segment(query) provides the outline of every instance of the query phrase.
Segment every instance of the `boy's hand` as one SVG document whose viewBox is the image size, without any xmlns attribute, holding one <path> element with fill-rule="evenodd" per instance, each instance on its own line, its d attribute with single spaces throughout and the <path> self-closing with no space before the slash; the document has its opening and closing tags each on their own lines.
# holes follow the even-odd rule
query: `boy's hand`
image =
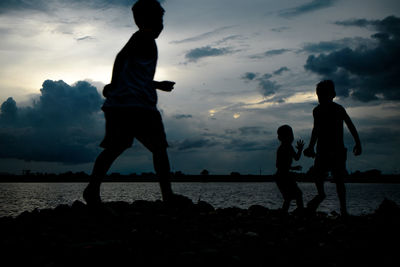
<svg viewBox="0 0 400 267">
<path fill-rule="evenodd" d="M 156 87 L 157 89 L 167 92 L 171 92 L 174 88 L 174 86 L 175 82 L 169 81 L 164 81 L 160 82 L 157 82 Z"/>
<path fill-rule="evenodd" d="M 362 149 L 360 144 L 356 144 L 353 149 L 353 152 L 355 156 L 359 156 L 362 152 Z"/>
<path fill-rule="evenodd" d="M 299 149 L 297 150 L 302 151 L 304 147 L 304 141 L 301 139 L 299 139 L 296 144 L 296 149 Z"/>
<path fill-rule="evenodd" d="M 309 157 L 314 158 L 316 155 L 313 148 L 311 147 L 309 147 L 305 149 L 303 153 L 306 157 Z"/>
</svg>

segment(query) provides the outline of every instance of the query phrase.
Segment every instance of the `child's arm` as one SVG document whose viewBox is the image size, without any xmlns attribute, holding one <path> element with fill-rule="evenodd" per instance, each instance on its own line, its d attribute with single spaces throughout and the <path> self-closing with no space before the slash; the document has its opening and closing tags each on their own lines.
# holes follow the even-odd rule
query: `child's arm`
<svg viewBox="0 0 400 267">
<path fill-rule="evenodd" d="M 362 151 L 360 139 L 357 131 L 355 127 L 347 113 L 345 113 L 344 121 L 353 137 L 355 142 L 355 145 L 353 149 L 353 153 L 357 156 L 361 154 Z"/>
<path fill-rule="evenodd" d="M 155 89 L 158 89 L 167 92 L 171 92 L 174 88 L 174 86 L 175 82 L 169 81 L 164 81 L 160 82 L 156 81 L 153 81 L 153 85 Z"/>
</svg>

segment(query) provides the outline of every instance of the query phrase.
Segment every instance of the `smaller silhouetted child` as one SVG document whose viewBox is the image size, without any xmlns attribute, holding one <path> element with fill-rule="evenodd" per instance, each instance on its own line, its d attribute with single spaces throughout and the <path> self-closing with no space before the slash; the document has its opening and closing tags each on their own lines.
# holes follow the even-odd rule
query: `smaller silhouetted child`
<svg viewBox="0 0 400 267">
<path fill-rule="evenodd" d="M 295 180 L 295 178 L 291 170 L 301 170 L 301 166 L 291 166 L 294 158 L 297 162 L 300 158 L 305 143 L 301 140 L 298 140 L 296 146 L 297 151 L 296 153 L 292 145 L 294 138 L 292 128 L 288 125 L 284 125 L 279 127 L 277 131 L 278 137 L 281 143 L 277 151 L 276 164 L 277 171 L 276 174 L 276 182 L 279 189 L 282 194 L 284 201 L 282 208 L 283 211 L 288 212 L 291 200 L 295 199 L 299 211 L 303 209 L 303 203 L 302 192 L 299 188 Z"/>
<path fill-rule="evenodd" d="M 334 83 L 332 80 L 324 80 L 317 84 L 316 93 L 318 97 L 319 105 L 313 109 L 314 124 L 310 142 L 308 146 L 304 151 L 304 155 L 310 157 L 315 157 L 313 172 L 316 179 L 315 183 L 319 194 L 313 198 L 307 205 L 307 210 L 315 211 L 326 196 L 324 190 L 324 180 L 330 171 L 336 184 L 338 197 L 340 202 L 340 209 L 343 216 L 347 216 L 346 200 L 344 178 L 347 174 L 346 167 L 347 150 L 344 145 L 343 134 L 343 124 L 346 124 L 355 141 L 355 145 L 353 152 L 356 156 L 360 155 L 362 150 L 359 136 L 355 127 L 345 109 L 340 105 L 333 101 L 336 95 Z M 316 153 L 313 149 L 316 144 Z"/>
</svg>

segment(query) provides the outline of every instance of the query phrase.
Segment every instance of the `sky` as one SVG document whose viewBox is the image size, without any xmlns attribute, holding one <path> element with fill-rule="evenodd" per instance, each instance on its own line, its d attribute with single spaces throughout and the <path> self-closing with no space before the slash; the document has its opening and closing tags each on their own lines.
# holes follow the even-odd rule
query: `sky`
<svg viewBox="0 0 400 267">
<path fill-rule="evenodd" d="M 276 132 L 279 125 L 288 124 L 293 128 L 295 137 L 308 143 L 313 125 L 312 110 L 318 104 L 314 88 L 320 80 L 331 79 L 335 82 L 337 95 L 335 101 L 345 107 L 359 133 L 364 153 L 356 158 L 351 152 L 355 143 L 345 126 L 345 144 L 349 151 L 347 165 L 349 171 L 379 169 L 386 173 L 400 173 L 400 62 L 400 3 L 396 0 L 250 0 L 246 1 L 226 0 L 163 0 L 162 4 L 165 10 L 164 29 L 157 41 L 159 58 L 155 79 L 176 81 L 175 89 L 171 93 L 159 92 L 158 107 L 162 115 L 169 145 L 169 153 L 172 171 L 181 171 L 188 174 L 198 174 L 205 168 L 212 174 L 228 174 L 235 171 L 244 174 L 273 174 L 275 170 L 275 156 L 279 143 Z M 102 88 L 110 81 L 113 62 L 116 55 L 136 30 L 130 9 L 134 1 L 122 0 L 93 0 L 89 1 L 67 0 L 0 1 L 0 169 L 0 173 L 6 172 L 19 174 L 28 169 L 34 172 L 59 173 L 69 171 L 90 173 L 95 159 L 101 149 L 99 145 L 104 135 L 104 116 L 100 109 L 104 99 L 101 94 Z M 109 171 L 127 174 L 153 171 L 151 153 L 136 141 L 114 164 Z M 302 157 L 299 162 L 305 172 L 313 163 L 312 159 Z"/>
</svg>

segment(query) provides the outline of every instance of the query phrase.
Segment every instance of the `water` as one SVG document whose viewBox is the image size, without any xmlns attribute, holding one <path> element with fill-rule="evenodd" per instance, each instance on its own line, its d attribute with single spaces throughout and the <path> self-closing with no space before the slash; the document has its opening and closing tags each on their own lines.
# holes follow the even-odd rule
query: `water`
<svg viewBox="0 0 400 267">
<path fill-rule="evenodd" d="M 223 208 L 235 206 L 241 208 L 246 208 L 256 204 L 275 209 L 282 205 L 282 197 L 274 183 L 173 183 L 173 189 L 176 193 L 186 195 L 195 202 L 202 199 L 217 208 Z M 75 200 L 83 201 L 82 192 L 86 184 L 82 183 L 0 183 L 0 216 L 16 216 L 24 211 L 30 211 L 36 209 L 53 208 L 61 204 L 71 205 Z M 371 213 L 376 209 L 385 197 L 390 199 L 400 204 L 400 184 L 350 184 L 346 184 L 347 192 L 349 213 L 356 215 Z M 153 201 L 161 198 L 158 183 L 103 183 L 101 192 L 103 201 L 124 201 L 131 202 L 137 200 L 148 200 Z M 339 211 L 339 204 L 337 198 L 335 184 L 325 183 L 327 197 L 318 210 L 325 212 Z M 306 203 L 317 193 L 313 183 L 298 183 L 303 192 L 304 202 Z M 291 209 L 295 208 L 295 203 L 293 203 Z"/>
</svg>

